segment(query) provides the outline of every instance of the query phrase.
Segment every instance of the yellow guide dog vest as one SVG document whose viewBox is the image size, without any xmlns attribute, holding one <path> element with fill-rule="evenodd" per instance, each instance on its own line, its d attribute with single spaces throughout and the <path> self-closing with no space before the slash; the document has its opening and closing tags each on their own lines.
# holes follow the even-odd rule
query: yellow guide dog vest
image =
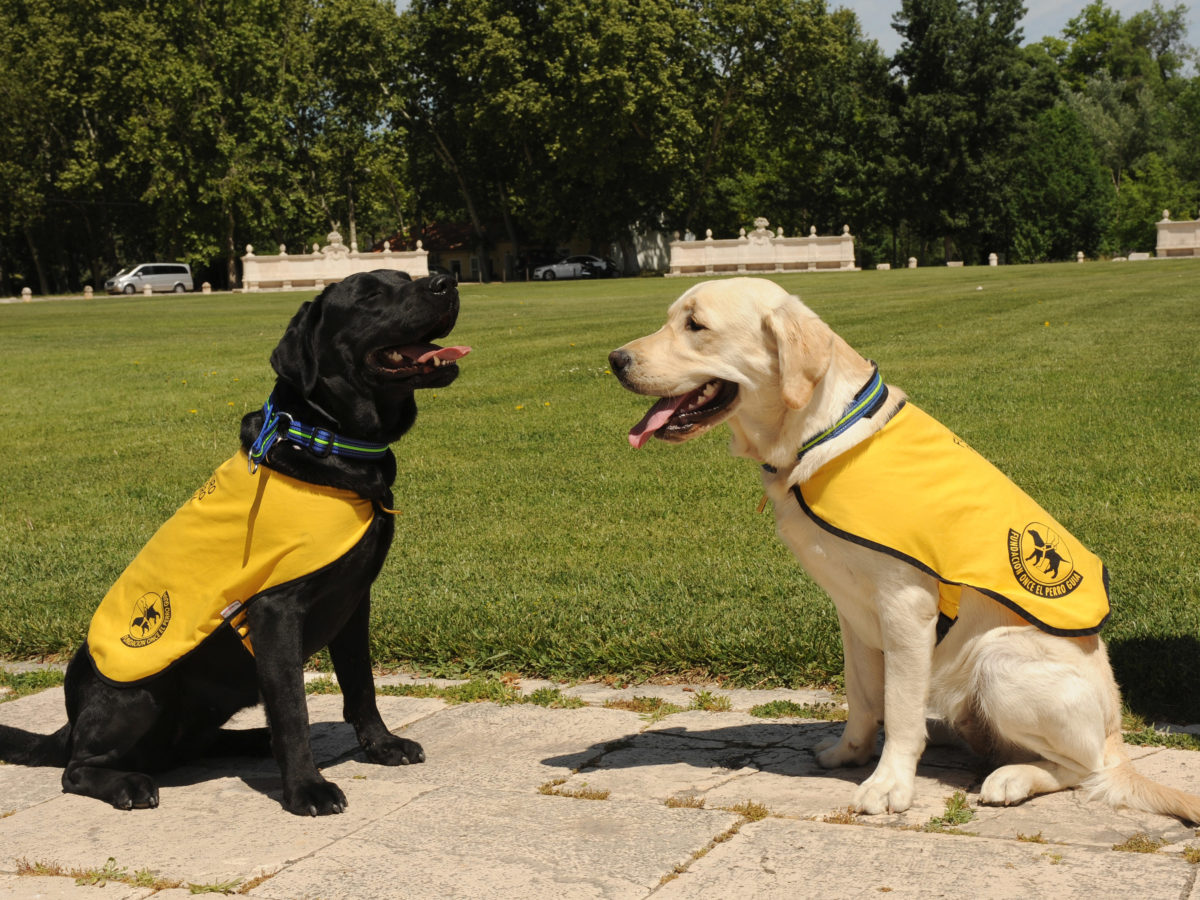
<svg viewBox="0 0 1200 900">
<path fill-rule="evenodd" d="M 158 530 L 108 592 L 91 620 L 86 644 L 98 673 L 111 682 L 130 683 L 155 675 L 185 655 L 226 622 L 238 631 L 251 653 L 244 606 L 259 593 L 312 574 L 348 553 L 364 536 L 374 517 L 373 503 L 350 491 L 309 484 L 262 466 L 250 475 L 244 449 L 219 467 L 212 477 Z"/>
<path fill-rule="evenodd" d="M 939 580 L 939 611 L 956 619 L 962 587 L 967 585 L 998 601 L 1043 630 L 1056 635 L 1079 636 L 1098 632 L 1110 612 L 1106 569 L 1102 562 L 999 470 L 932 417 L 907 403 L 879 432 L 834 459 L 792 490 L 806 514 L 829 532 L 904 560 Z"/>
</svg>

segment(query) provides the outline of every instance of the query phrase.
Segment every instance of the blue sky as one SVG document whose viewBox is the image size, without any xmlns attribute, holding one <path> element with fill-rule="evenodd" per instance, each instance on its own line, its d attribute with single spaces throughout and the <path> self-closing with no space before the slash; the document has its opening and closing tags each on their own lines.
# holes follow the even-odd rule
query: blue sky
<svg viewBox="0 0 1200 900">
<path fill-rule="evenodd" d="M 840 6 L 854 10 L 857 14 L 865 35 L 878 41 L 882 50 L 890 55 L 898 49 L 899 37 L 891 27 L 892 16 L 900 8 L 900 0 L 828 0 L 830 9 Z M 1077 16 L 1090 0 L 1026 0 L 1025 5 L 1029 11 L 1021 25 L 1026 43 L 1035 42 L 1046 35 L 1057 35 L 1068 20 Z M 1108 6 L 1122 13 L 1126 17 L 1151 6 L 1150 0 L 1107 0 Z M 1200 3 L 1190 3 L 1188 42 L 1194 46 L 1200 45 Z M 1165 8 L 1172 8 L 1177 0 L 1160 0 Z"/>
</svg>

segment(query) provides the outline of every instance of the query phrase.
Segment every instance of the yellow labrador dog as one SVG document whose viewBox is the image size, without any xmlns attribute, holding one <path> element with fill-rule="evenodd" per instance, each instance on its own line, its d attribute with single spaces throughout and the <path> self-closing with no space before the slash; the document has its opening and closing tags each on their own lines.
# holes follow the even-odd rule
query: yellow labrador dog
<svg viewBox="0 0 1200 900">
<path fill-rule="evenodd" d="M 1200 798 L 1150 781 L 1135 771 L 1122 749 L 1119 695 L 1098 630 L 1108 616 L 1107 574 L 1102 564 L 1045 512 L 974 451 L 913 404 L 797 298 L 765 278 L 733 278 L 696 284 L 671 305 L 665 326 L 610 353 L 610 367 L 627 389 L 660 398 L 629 434 L 635 448 L 654 437 L 678 443 L 728 421 L 733 434 L 730 452 L 762 463 L 764 489 L 774 505 L 778 534 L 837 606 L 844 648 L 849 718 L 841 736 L 815 748 L 822 767 L 862 766 L 874 753 L 880 724 L 886 737 L 876 770 L 855 790 L 852 807 L 867 814 L 906 810 L 912 802 L 916 767 L 927 741 L 927 712 L 932 713 L 981 753 L 1002 763 L 982 784 L 980 800 L 988 804 L 1014 804 L 1037 794 L 1081 786 L 1115 806 L 1129 806 L 1200 823 Z"/>
</svg>

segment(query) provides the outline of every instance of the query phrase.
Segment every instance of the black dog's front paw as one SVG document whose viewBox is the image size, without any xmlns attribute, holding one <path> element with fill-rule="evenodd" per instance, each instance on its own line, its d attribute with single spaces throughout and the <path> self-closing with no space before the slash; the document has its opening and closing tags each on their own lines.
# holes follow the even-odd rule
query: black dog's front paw
<svg viewBox="0 0 1200 900">
<path fill-rule="evenodd" d="M 290 789 L 285 787 L 283 801 L 284 808 L 293 814 L 312 816 L 336 814 L 342 813 L 348 804 L 343 792 L 336 784 L 323 779 L 304 782 Z"/>
<path fill-rule="evenodd" d="M 110 801 L 115 808 L 124 810 L 139 809 L 153 809 L 159 806 L 159 794 L 157 786 L 152 778 L 146 775 L 138 773 L 131 773 L 114 784 Z"/>
<path fill-rule="evenodd" d="M 425 754 L 423 748 L 416 742 L 388 734 L 383 740 L 363 745 L 369 761 L 378 764 L 392 766 L 398 766 L 421 763 L 425 761 Z"/>
</svg>

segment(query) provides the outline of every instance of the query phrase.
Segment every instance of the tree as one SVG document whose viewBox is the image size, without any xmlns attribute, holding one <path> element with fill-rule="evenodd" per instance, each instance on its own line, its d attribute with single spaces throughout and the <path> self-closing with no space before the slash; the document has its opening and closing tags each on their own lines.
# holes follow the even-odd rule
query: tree
<svg viewBox="0 0 1200 900">
<path fill-rule="evenodd" d="M 416 0 L 402 17 L 405 41 L 404 70 L 406 96 L 394 107 L 401 121 L 422 148 L 411 157 L 416 170 L 414 181 L 423 181 L 422 159 L 436 160 L 469 220 L 477 247 L 483 251 L 489 242 L 488 221 L 496 211 L 511 218 L 511 199 L 524 193 L 513 190 L 512 179 L 524 180 L 541 164 L 539 134 L 546 98 L 539 84 L 540 57 L 528 50 L 536 43 L 540 5 L 532 2 L 501 3 L 496 0 Z M 480 252 L 483 279 L 488 281 L 487 254 Z"/>
<path fill-rule="evenodd" d="M 1073 89 L 1078 90 L 1090 79 L 1106 72 L 1116 82 L 1145 83 L 1156 91 L 1181 73 L 1185 62 L 1193 52 L 1186 42 L 1188 7 L 1181 3 L 1167 9 L 1155 0 L 1149 9 L 1136 13 L 1127 20 L 1101 0 L 1093 0 L 1079 15 L 1069 20 L 1062 33 L 1064 38 L 1055 41 L 1064 76 Z"/>
<path fill-rule="evenodd" d="M 893 24 L 904 41 L 892 62 L 862 36 L 855 14 L 810 0 L 415 0 L 398 12 L 394 0 L 157 0 L 7 0 L 0 13 L 0 292 L 30 284 L 43 292 L 95 284 L 118 265 L 151 258 L 183 258 L 215 284 L 233 284 L 245 243 L 306 245 L 335 227 L 363 245 L 408 224 L 465 222 L 481 251 L 502 232 L 519 248 L 557 248 L 581 236 L 601 251 L 620 241 L 631 254 L 630 227 L 731 233 L 760 214 L 794 234 L 814 225 L 825 233 L 850 224 L 864 260 L 914 256 L 980 259 L 993 249 L 1023 260 L 1142 246 L 1162 207 L 1192 211 L 1200 200 L 1200 82 L 1187 68 L 1186 8 L 1158 3 L 1125 18 L 1101 0 L 1086 5 L 1059 36 L 1021 48 L 1019 0 L 904 0 Z M 1109 209 L 1104 235 L 1096 244 L 1094 222 Z M 1098 162 L 1109 185 L 1095 184 Z"/>
<path fill-rule="evenodd" d="M 1070 259 L 1081 251 L 1090 256 L 1098 251 L 1107 225 L 1115 192 L 1079 118 L 1070 104 L 1063 102 L 1041 113 L 1030 130 L 1024 151 L 1014 167 L 1013 195 L 1016 199 L 1012 232 L 1012 259 L 1018 262 L 1036 262 Z"/>
<path fill-rule="evenodd" d="M 768 152 L 763 153 L 759 163 L 771 176 L 755 205 L 794 235 L 813 225 L 822 233 L 836 233 L 849 224 L 864 264 L 877 258 L 896 259 L 895 238 L 903 212 L 895 197 L 899 181 L 898 126 L 895 112 L 902 96 L 902 85 L 889 70 L 890 62 L 874 41 L 864 41 L 856 16 L 840 9 L 823 21 L 818 38 L 825 55 L 802 52 L 808 77 L 778 115 L 767 115 L 767 121 L 776 124 L 766 138 Z"/>
<path fill-rule="evenodd" d="M 931 242 L 940 236 L 946 260 L 963 250 L 979 256 L 988 251 L 981 246 L 987 236 L 1001 233 L 1004 201 L 1001 190 L 1006 180 L 1011 136 L 1024 111 L 1019 81 L 1021 31 L 1016 27 L 1026 10 L 1019 0 L 904 0 L 892 24 L 904 40 L 893 61 L 905 84 L 904 98 L 898 113 L 905 170 L 903 195 L 914 226 L 927 255 Z"/>
<path fill-rule="evenodd" d="M 546 28 L 537 49 L 546 61 L 545 191 L 538 205 L 546 222 L 560 238 L 580 233 L 598 247 L 614 241 L 627 241 L 631 226 L 657 227 L 670 215 L 681 175 L 696 166 L 704 137 L 696 117 L 696 15 L 689 5 L 667 0 L 606 0 L 591 4 L 552 0 L 546 4 Z"/>
<path fill-rule="evenodd" d="M 42 293 L 48 293 L 56 280 L 46 260 L 61 249 L 46 236 L 57 232 L 56 221 L 66 211 L 59 203 L 57 180 L 67 165 L 78 135 L 73 124 L 80 121 L 74 78 L 74 55 L 69 10 L 47 0 L 27 0 L 0 5 L 0 54 L 5 62 L 0 68 L 0 249 L 0 290 L 16 290 L 32 281 Z M 25 271 L 12 271 L 14 263 Z"/>
<path fill-rule="evenodd" d="M 1200 76 L 1193 76 L 1179 93 L 1172 108 L 1169 127 L 1174 140 L 1171 152 L 1172 166 L 1178 173 L 1184 185 L 1183 190 L 1191 196 L 1183 208 L 1189 211 L 1183 214 L 1200 217 Z"/>
<path fill-rule="evenodd" d="M 387 128 L 392 104 L 405 89 L 401 67 L 403 43 L 400 21 L 393 3 L 386 0 L 325 0 L 313 10 L 306 90 L 293 127 L 292 138 L 301 166 L 306 170 L 308 182 L 305 193 L 330 228 L 348 227 L 347 243 L 358 243 L 359 220 L 364 219 L 371 234 L 391 233 L 405 214 L 394 202 L 404 196 L 405 142 Z"/>
</svg>

